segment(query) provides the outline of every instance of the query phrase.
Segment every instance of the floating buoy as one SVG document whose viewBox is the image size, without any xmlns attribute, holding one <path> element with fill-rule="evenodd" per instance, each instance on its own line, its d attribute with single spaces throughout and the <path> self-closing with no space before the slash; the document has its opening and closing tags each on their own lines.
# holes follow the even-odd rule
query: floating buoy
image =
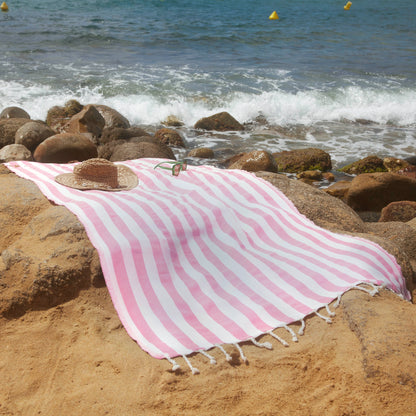
<svg viewBox="0 0 416 416">
<path fill-rule="evenodd" d="M 6 12 L 9 10 L 8 5 L 7 6 L 6 2 L 3 2 L 0 6 L 1 11 Z"/>
<path fill-rule="evenodd" d="M 352 4 L 352 3 L 353 2 L 349 1 L 345 4 L 344 9 L 345 10 L 349 10 Z"/>
<path fill-rule="evenodd" d="M 278 20 L 279 18 L 279 17 L 276 12 L 277 11 L 273 11 L 273 12 L 269 17 L 270 20 Z"/>
</svg>

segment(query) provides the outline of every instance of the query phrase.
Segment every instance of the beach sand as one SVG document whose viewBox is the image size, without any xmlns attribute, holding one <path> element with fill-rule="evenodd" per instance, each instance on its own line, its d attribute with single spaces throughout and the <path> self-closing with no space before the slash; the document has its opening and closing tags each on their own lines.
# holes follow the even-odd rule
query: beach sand
<svg viewBox="0 0 416 416">
<path fill-rule="evenodd" d="M 416 372 L 416 343 L 413 339 L 416 327 L 415 305 L 404 301 L 391 292 L 383 291 L 374 297 L 357 290 L 345 293 L 331 325 L 315 315 L 307 319 L 305 333 L 296 344 L 285 329 L 274 331 L 291 345 L 287 348 L 269 336 L 261 338 L 273 343 L 273 351 L 257 347 L 250 343 L 241 344 L 249 363 L 242 362 L 235 347 L 223 346 L 234 358 L 230 364 L 218 348 L 209 352 L 218 360 L 215 366 L 200 354 L 191 357 L 192 364 L 200 370 L 200 375 L 193 375 L 181 357 L 177 359 L 182 368 L 174 374 L 168 361 L 154 359 L 141 349 L 128 335 L 122 326 L 114 309 L 106 287 L 86 289 L 77 299 L 45 311 L 32 311 L 18 319 L 0 321 L 0 415 L 231 415 L 334 415 L 416 415 L 416 387 L 413 377 Z"/>
</svg>

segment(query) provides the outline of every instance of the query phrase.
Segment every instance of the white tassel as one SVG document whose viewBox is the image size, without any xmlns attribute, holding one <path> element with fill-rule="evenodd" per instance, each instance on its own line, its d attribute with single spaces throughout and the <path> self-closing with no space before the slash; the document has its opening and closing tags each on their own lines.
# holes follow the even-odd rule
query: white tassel
<svg viewBox="0 0 416 416">
<path fill-rule="evenodd" d="M 238 344 L 233 344 L 238 350 L 240 354 L 241 359 L 245 362 L 247 362 L 248 361 L 243 352 L 241 348 Z"/>
<path fill-rule="evenodd" d="M 210 361 L 210 364 L 214 364 L 213 365 L 217 364 L 217 363 L 214 357 L 209 354 L 206 351 L 202 350 L 197 351 L 199 352 L 203 355 L 207 357 Z"/>
<path fill-rule="evenodd" d="M 225 350 L 221 345 L 216 345 L 216 347 L 220 349 L 224 354 L 226 358 L 227 361 L 232 361 L 232 358 Z"/>
<path fill-rule="evenodd" d="M 256 346 L 262 348 L 266 348 L 270 350 L 274 348 L 273 347 L 271 343 L 267 342 L 265 342 L 261 343 L 257 341 L 253 338 L 250 338 L 251 342 Z"/>
<path fill-rule="evenodd" d="M 301 326 L 299 330 L 298 329 L 298 333 L 299 335 L 303 335 L 304 333 L 305 326 L 305 322 L 304 319 L 301 319 Z"/>
<path fill-rule="evenodd" d="M 180 369 L 180 365 L 177 364 L 176 361 L 169 357 L 166 357 L 167 360 L 172 364 L 172 368 L 171 371 L 174 372 Z"/>
<path fill-rule="evenodd" d="M 338 295 L 337 299 L 333 306 L 335 309 L 339 307 L 341 300 L 341 296 L 343 295 L 339 294 L 341 295 Z"/>
<path fill-rule="evenodd" d="M 319 310 L 315 310 L 314 313 L 319 317 L 324 320 L 329 324 L 333 323 L 332 322 L 332 320 L 328 317 L 322 315 L 317 311 Z"/>
<path fill-rule="evenodd" d="M 280 342 L 286 347 L 290 346 L 289 345 L 286 341 L 271 331 L 270 331 L 267 333 L 276 339 Z"/>
<path fill-rule="evenodd" d="M 336 314 L 330 310 L 328 304 L 326 304 L 325 307 L 329 316 L 335 316 Z"/>
<path fill-rule="evenodd" d="M 193 375 L 199 374 L 199 370 L 191 365 L 190 361 L 188 359 L 185 355 L 181 356 L 183 357 L 185 361 L 188 365 L 191 370 Z"/>
<path fill-rule="evenodd" d="M 291 328 L 286 325 L 282 326 L 292 335 L 292 339 L 294 342 L 298 342 L 298 339 L 295 333 Z"/>
</svg>

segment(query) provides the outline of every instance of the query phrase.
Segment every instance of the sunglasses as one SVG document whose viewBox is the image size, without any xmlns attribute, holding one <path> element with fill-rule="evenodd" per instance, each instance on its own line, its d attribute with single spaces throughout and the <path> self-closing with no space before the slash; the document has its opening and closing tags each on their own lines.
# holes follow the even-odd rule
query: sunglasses
<svg viewBox="0 0 416 416">
<path fill-rule="evenodd" d="M 154 169 L 159 168 L 171 171 L 173 176 L 178 176 L 181 171 L 186 171 L 187 169 L 187 162 L 183 161 L 164 161 L 157 164 L 154 168 Z"/>
</svg>

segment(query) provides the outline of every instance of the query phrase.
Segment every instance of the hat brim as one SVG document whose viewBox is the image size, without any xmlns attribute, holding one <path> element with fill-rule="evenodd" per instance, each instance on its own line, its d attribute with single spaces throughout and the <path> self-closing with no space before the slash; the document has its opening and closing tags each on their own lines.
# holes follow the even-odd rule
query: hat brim
<svg viewBox="0 0 416 416">
<path fill-rule="evenodd" d="M 55 177 L 55 181 L 65 186 L 76 189 L 81 190 L 97 190 L 113 192 L 124 191 L 130 190 L 136 187 L 139 183 L 137 175 L 128 167 L 124 165 L 117 165 L 118 182 L 119 186 L 117 188 L 113 188 L 102 183 L 78 178 L 72 173 L 61 174 Z"/>
</svg>

